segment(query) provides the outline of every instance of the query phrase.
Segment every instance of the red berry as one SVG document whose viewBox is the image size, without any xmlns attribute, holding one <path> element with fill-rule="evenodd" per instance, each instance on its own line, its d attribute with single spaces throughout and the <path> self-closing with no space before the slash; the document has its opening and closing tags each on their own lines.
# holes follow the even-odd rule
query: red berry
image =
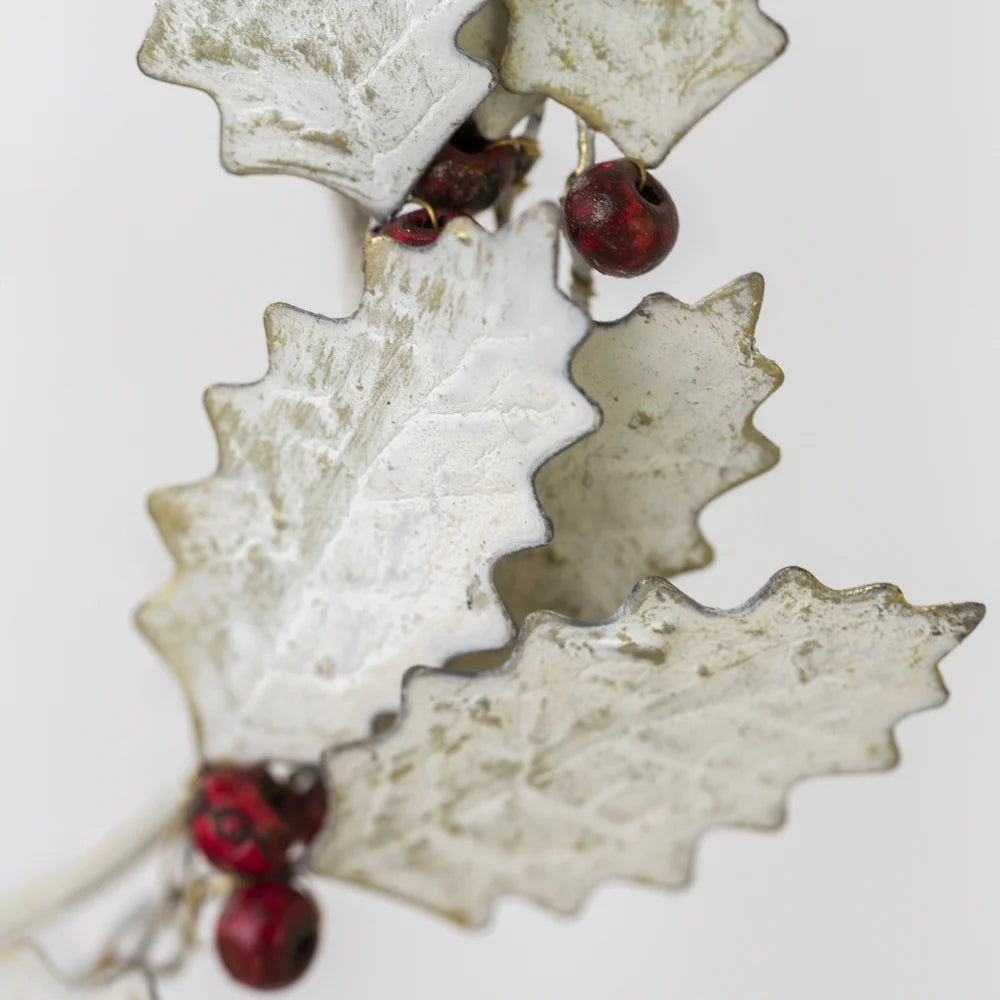
<svg viewBox="0 0 1000 1000">
<path fill-rule="evenodd" d="M 571 243 L 588 263 L 602 273 L 619 277 L 635 276 L 651 270 L 665 258 L 676 242 L 679 225 L 676 207 L 665 188 L 649 174 L 641 187 L 642 171 L 634 162 L 625 159 L 595 164 L 574 179 L 564 198 L 564 216 L 566 233 Z"/>
<path fill-rule="evenodd" d="M 454 212 L 475 213 L 490 207 L 515 178 L 518 166 L 517 148 L 509 145 L 493 146 L 482 136 L 471 119 L 457 131 L 443 148 L 413 189 L 413 195 L 437 208 Z"/>
<path fill-rule="evenodd" d="M 422 208 L 390 219 L 377 230 L 376 235 L 388 236 L 404 245 L 418 247 L 425 246 L 435 241 L 443 228 L 454 216 L 446 213 L 438 213 L 438 225 L 435 226 L 429 213 Z"/>
<path fill-rule="evenodd" d="M 200 776 L 188 822 L 191 839 L 211 864 L 225 871 L 248 876 L 263 876 L 279 871 L 287 865 L 289 852 L 296 842 L 305 843 L 314 836 L 322 822 L 316 820 L 316 812 L 325 806 L 325 791 L 322 804 L 317 801 L 318 791 L 312 790 L 309 797 L 274 779 L 263 764 L 248 766 L 227 765 L 205 767 Z"/>
<path fill-rule="evenodd" d="M 230 975 L 241 984 L 261 990 L 278 989 L 290 985 L 305 973 L 315 953 L 318 941 L 320 917 L 318 907 L 311 897 L 285 882 L 261 882 L 240 889 L 230 896 L 220 915 L 216 932 L 216 945 L 220 958 Z"/>
</svg>

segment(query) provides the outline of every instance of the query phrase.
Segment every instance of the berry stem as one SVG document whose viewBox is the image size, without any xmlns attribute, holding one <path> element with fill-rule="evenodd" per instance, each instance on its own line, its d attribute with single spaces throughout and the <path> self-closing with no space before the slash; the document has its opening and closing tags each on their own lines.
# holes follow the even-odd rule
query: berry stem
<svg viewBox="0 0 1000 1000">
<path fill-rule="evenodd" d="M 571 260 L 571 284 L 570 293 L 573 302 L 589 315 L 589 303 L 594 294 L 593 279 L 593 270 L 570 242 L 569 245 Z M 575 172 L 577 176 L 581 174 L 596 162 L 595 133 L 582 118 L 577 117 L 576 122 L 579 158 Z"/>
<path fill-rule="evenodd" d="M 501 228 L 508 223 L 512 215 L 514 202 L 521 191 L 526 185 L 521 180 L 507 188 L 501 195 L 494 207 L 494 215 L 497 229 Z M 540 150 L 538 139 L 543 119 L 543 108 L 529 117 L 520 136 L 510 140 L 500 140 L 499 142 L 511 142 L 522 146 L 526 143 L 531 143 L 536 151 Z"/>
<path fill-rule="evenodd" d="M 16 938 L 59 914 L 62 910 L 89 897 L 136 866 L 174 829 L 182 829 L 181 819 L 188 800 L 190 781 L 186 780 L 179 791 L 175 785 L 155 799 L 154 804 L 96 846 L 64 866 L 43 876 L 0 901 L 0 944 Z"/>
<path fill-rule="evenodd" d="M 491 141 L 488 148 L 491 149 L 509 147 L 523 150 L 536 158 L 540 155 L 540 145 L 536 139 L 520 136 L 518 137 L 512 137 Z"/>
<path fill-rule="evenodd" d="M 647 169 L 643 160 L 633 157 L 624 157 L 623 159 L 634 164 L 640 172 L 640 178 L 638 183 L 638 187 L 640 191 L 646 188 L 648 180 L 648 174 Z"/>
<path fill-rule="evenodd" d="M 595 133 L 582 118 L 577 117 L 576 122 L 577 129 L 579 158 L 575 174 L 581 174 L 595 163 L 596 159 L 595 142 Z"/>
<path fill-rule="evenodd" d="M 239 884 L 232 876 L 219 875 L 188 879 L 170 887 L 159 900 L 142 905 L 128 915 L 109 938 L 90 969 L 73 981 L 80 987 L 98 987 L 128 971 L 139 970 L 158 980 L 174 975 L 182 970 L 188 956 L 197 946 L 197 924 L 204 903 L 211 898 L 232 892 Z M 172 946 L 164 952 L 164 941 Z"/>
<path fill-rule="evenodd" d="M 440 230 L 441 226 L 438 214 L 432 205 L 428 202 L 420 198 L 411 196 L 408 201 L 418 205 L 423 208 L 427 214 L 432 226 L 436 230 Z"/>
</svg>

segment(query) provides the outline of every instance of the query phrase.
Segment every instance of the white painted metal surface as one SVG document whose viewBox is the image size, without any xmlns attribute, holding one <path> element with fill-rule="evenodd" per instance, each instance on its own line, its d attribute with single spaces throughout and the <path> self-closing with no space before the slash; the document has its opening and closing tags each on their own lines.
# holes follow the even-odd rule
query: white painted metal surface
<svg viewBox="0 0 1000 1000">
<path fill-rule="evenodd" d="M 535 484 L 544 510 L 553 522 L 554 538 L 547 547 L 509 556 L 497 567 L 496 585 L 517 622 L 533 610 L 552 610 L 584 621 L 600 621 L 612 614 L 635 580 L 647 575 L 668 577 L 709 564 L 714 553 L 697 525 L 700 512 L 713 498 L 775 465 L 779 450 L 753 426 L 754 411 L 781 384 L 781 370 L 755 349 L 754 336 L 763 297 L 764 278 L 753 273 L 728 284 L 692 307 L 664 294 L 650 296 L 621 321 L 597 325 L 574 358 L 573 379 L 604 412 L 601 429 L 554 458 L 540 471 Z"/>
<path fill-rule="evenodd" d="M 696 122 L 739 86 L 774 60 L 788 43 L 784 30 L 760 12 L 757 0 L 617 0 L 612 5 L 603 0 L 507 0 L 511 13 L 510 41 L 502 65 L 502 81 L 513 91 L 542 93 L 571 108 L 594 128 L 611 137 L 624 153 L 655 166 Z"/>
<path fill-rule="evenodd" d="M 384 216 L 401 203 L 421 172 L 452 133 L 485 98 L 494 83 L 491 70 L 456 49 L 455 40 L 459 28 L 484 0 L 383 0 L 375 5 L 351 0 L 161 0 L 140 54 L 140 67 L 152 77 L 205 90 L 215 99 L 222 116 L 221 152 L 224 166 L 233 173 L 276 172 L 296 174 L 326 184 L 352 197 L 375 216 Z"/>
<path fill-rule="evenodd" d="M 488 0 L 485 6 L 466 23 L 458 34 L 459 47 L 497 71 L 507 44 L 509 17 L 504 0 Z M 544 96 L 535 94 L 514 94 L 499 83 L 475 111 L 474 118 L 482 134 L 489 139 L 500 139 L 508 136 L 519 122 L 530 115 L 540 113 L 545 100 Z"/>
<path fill-rule="evenodd" d="M 311 861 L 315 871 L 387 892 L 471 924 L 483 923 L 497 897 L 514 892 L 560 912 L 574 911 L 598 881 L 621 877 L 673 889 L 688 882 L 696 841 L 706 829 L 723 824 L 770 828 L 783 822 L 785 794 L 792 784 L 810 775 L 891 768 L 898 759 L 891 728 L 904 715 L 941 704 L 946 695 L 935 665 L 982 619 L 981 604 L 914 608 L 891 586 L 832 592 L 802 569 L 779 572 L 747 605 L 726 613 L 698 606 L 662 579 L 641 582 L 616 618 L 589 628 L 543 612 L 529 618 L 515 653 L 501 672 L 472 678 L 441 672 L 416 673 L 407 684 L 404 716 L 395 732 L 329 755 L 326 773 L 337 797 L 336 820 Z"/>
<path fill-rule="evenodd" d="M 220 443 L 220 471 L 208 480 L 154 494 L 151 511 L 178 565 L 175 579 L 139 612 L 140 625 L 175 670 L 189 694 L 208 757 L 313 758 L 331 744 L 364 736 L 374 712 L 398 709 L 401 675 L 413 665 L 437 666 L 458 653 L 505 644 L 514 632 L 491 583 L 492 565 L 501 555 L 544 542 L 547 530 L 532 485 L 532 475 L 543 461 L 594 427 L 597 412 L 568 379 L 568 355 L 587 330 L 587 318 L 554 287 L 554 266 L 559 219 L 555 206 L 541 204 L 493 236 L 468 219 L 455 220 L 432 247 L 417 251 L 378 237 L 367 248 L 365 296 L 354 317 L 333 321 L 285 306 L 272 307 L 266 319 L 271 368 L 256 385 L 210 389 L 206 403 Z"/>
</svg>

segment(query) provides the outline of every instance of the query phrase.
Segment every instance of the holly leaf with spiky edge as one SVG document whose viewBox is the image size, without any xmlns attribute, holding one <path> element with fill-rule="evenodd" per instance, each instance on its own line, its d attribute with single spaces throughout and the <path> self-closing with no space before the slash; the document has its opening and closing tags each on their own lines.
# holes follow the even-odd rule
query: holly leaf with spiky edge
<svg viewBox="0 0 1000 1000">
<path fill-rule="evenodd" d="M 507 0 L 511 19 L 508 45 L 501 66 L 502 80 L 511 91 L 541 93 L 570 108 L 593 128 L 608 135 L 625 154 L 658 165 L 681 137 L 726 96 L 774 60 L 788 44 L 784 30 L 761 12 L 757 0 L 619 0 L 611 8 L 598 0 Z"/>
<path fill-rule="evenodd" d="M 89 987 L 69 984 L 58 975 L 35 947 L 25 944 L 18 944 L 0 952 L 0 996 L 5 1000 L 156 1000 L 151 982 L 144 974 L 134 972 L 126 974 L 105 985 Z"/>
<path fill-rule="evenodd" d="M 513 554 L 497 565 L 496 584 L 516 622 L 535 609 L 553 610 L 582 620 L 599 621 L 610 615 L 636 579 L 648 575 L 668 577 L 709 564 L 713 554 L 697 523 L 701 511 L 713 498 L 771 468 L 778 461 L 779 449 L 756 429 L 752 421 L 757 408 L 782 382 L 781 370 L 756 350 L 754 336 L 761 308 L 764 284 L 762 276 L 750 273 L 691 306 L 664 294 L 650 295 L 625 319 L 596 325 L 572 362 L 573 379 L 603 410 L 601 429 L 549 461 L 535 479 L 539 498 L 554 527 L 553 541 L 543 548 Z"/>
<path fill-rule="evenodd" d="M 414 664 L 439 665 L 455 654 L 505 644 L 514 631 L 491 583 L 492 566 L 501 555 L 544 542 L 549 531 L 531 484 L 539 464 L 595 427 L 597 412 L 569 380 L 569 355 L 587 331 L 588 319 L 554 285 L 559 213 L 554 205 L 539 205 L 494 235 L 467 219 L 455 219 L 432 246 L 416 251 L 379 236 L 367 245 L 364 300 L 352 318 L 332 320 L 277 305 L 266 316 L 270 368 L 260 383 L 214 387 L 206 404 L 219 441 L 220 470 L 206 481 L 154 493 L 150 510 L 177 564 L 175 579 L 141 609 L 137 621 L 183 681 L 198 723 L 204 753 L 211 758 L 313 758 L 332 743 L 362 737 L 375 713 L 398 709 L 401 677 Z"/>
<path fill-rule="evenodd" d="M 640 583 L 617 615 L 600 625 L 583 625 L 544 611 L 530 615 L 508 664 L 492 674 L 463 676 L 441 671 L 414 671 L 406 681 L 403 713 L 393 732 L 328 754 L 326 773 L 336 801 L 333 820 L 309 862 L 316 872 L 387 892 L 469 924 L 484 923 L 496 898 L 515 893 L 559 912 L 573 912 L 598 882 L 613 877 L 674 889 L 689 881 L 696 842 L 707 829 L 726 824 L 770 829 L 783 823 L 788 788 L 809 775 L 884 770 L 898 761 L 892 728 L 905 715 L 942 704 L 947 695 L 936 666 L 983 618 L 981 604 L 911 607 L 896 587 L 881 585 L 846 591 L 831 591 L 802 569 L 784 569 L 744 606 L 726 612 L 699 606 L 666 581 L 651 578 Z"/>
<path fill-rule="evenodd" d="M 222 117 L 221 162 L 233 173 L 291 173 L 321 182 L 346 194 L 376 216 L 385 216 L 398 206 L 441 146 L 488 94 L 494 82 L 489 68 L 457 50 L 454 38 L 463 23 L 484 0 L 384 0 L 376 4 L 359 4 L 353 0 L 159 0 L 156 16 L 138 56 L 141 69 L 151 77 L 200 89 L 214 97 Z"/>
</svg>

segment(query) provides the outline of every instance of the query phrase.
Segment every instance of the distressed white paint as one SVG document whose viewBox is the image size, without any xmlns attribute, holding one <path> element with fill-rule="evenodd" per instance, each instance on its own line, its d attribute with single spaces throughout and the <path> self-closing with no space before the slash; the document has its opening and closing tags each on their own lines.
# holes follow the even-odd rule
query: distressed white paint
<svg viewBox="0 0 1000 1000">
<path fill-rule="evenodd" d="M 421 172 L 452 133 L 485 98 L 494 83 L 490 69 L 457 50 L 454 40 L 461 25 L 484 0 L 383 0 L 375 5 L 351 0 L 160 0 L 154 22 L 140 51 L 140 67 L 151 77 L 202 89 L 214 97 L 222 115 L 222 161 L 234 173 L 277 172 L 296 174 L 326 184 L 353 198 L 375 216 L 384 216 L 401 203 Z"/>
<path fill-rule="evenodd" d="M 604 411 L 601 429 L 549 461 L 537 476 L 536 487 L 543 508 L 554 524 L 554 538 L 547 547 L 509 556 L 498 566 L 495 579 L 499 590 L 516 622 L 535 609 L 551 610 L 585 621 L 600 621 L 612 614 L 635 580 L 647 575 L 667 577 L 708 564 L 714 553 L 697 526 L 699 513 L 713 498 L 775 465 L 779 450 L 752 425 L 756 408 L 780 385 L 782 374 L 775 364 L 757 352 L 753 339 L 763 297 L 764 279 L 755 274 L 742 277 L 691 307 L 663 293 L 647 297 L 632 314 L 617 322 L 597 325 L 576 355 L 572 368 L 574 380 Z"/>
<path fill-rule="evenodd" d="M 605 0 L 507 0 L 511 15 L 509 44 L 502 64 L 502 80 L 512 91 L 545 93 L 574 110 L 594 128 L 609 135 L 626 155 L 640 158 L 656 166 L 687 131 L 727 95 L 774 60 L 788 43 L 783 29 L 761 13 L 757 0 L 618 0 L 610 6 Z"/>
<path fill-rule="evenodd" d="M 782 823 L 788 787 L 809 775 L 886 769 L 897 761 L 891 727 L 904 715 L 941 704 L 947 696 L 935 666 L 983 617 L 980 604 L 914 609 L 893 586 L 831 592 L 803 570 L 783 570 L 747 605 L 726 613 L 697 605 L 663 580 L 641 582 L 616 619 L 588 628 L 547 613 L 532 615 L 505 670 L 476 677 L 422 671 L 407 682 L 404 717 L 395 732 L 330 754 L 326 772 L 336 795 L 336 819 L 310 862 L 316 872 L 383 890 L 467 923 L 483 923 L 497 897 L 514 892 L 560 912 L 571 912 L 603 878 L 625 878 L 672 888 L 688 882 L 696 840 L 706 829 L 722 824 L 771 828 Z"/>
<path fill-rule="evenodd" d="M 491 583 L 491 567 L 501 555 L 544 542 L 547 530 L 530 480 L 541 462 L 594 427 L 597 412 L 568 379 L 568 355 L 587 330 L 587 319 L 554 285 L 559 210 L 542 204 L 492 236 L 468 219 L 455 220 L 433 246 L 417 251 L 378 237 L 368 244 L 365 296 L 354 317 L 333 321 L 285 306 L 272 307 L 266 319 L 270 370 L 256 385 L 210 389 L 206 402 L 220 442 L 220 471 L 209 480 L 160 492 L 151 498 L 151 510 L 178 565 L 175 579 L 140 611 L 139 624 L 172 665 L 190 695 L 208 757 L 311 758 L 335 742 L 364 736 L 374 712 L 398 709 L 401 676 L 413 665 L 437 666 L 455 654 L 505 644 L 514 632 Z"/>
<path fill-rule="evenodd" d="M 458 36 L 458 47 L 495 69 L 499 67 L 507 43 L 509 16 L 503 0 L 488 0 L 485 6 L 464 25 Z M 473 114 L 481 133 L 488 139 L 499 139 L 509 136 L 516 125 L 525 118 L 541 112 L 545 97 L 535 94 L 522 95 L 513 93 L 501 85 L 497 85 Z"/>
<path fill-rule="evenodd" d="M 67 984 L 50 966 L 34 946 L 20 944 L 0 953 L 0 997 L 4 1000 L 155 1000 L 151 985 L 144 975 L 131 973 L 105 986 L 87 988 Z"/>
</svg>

